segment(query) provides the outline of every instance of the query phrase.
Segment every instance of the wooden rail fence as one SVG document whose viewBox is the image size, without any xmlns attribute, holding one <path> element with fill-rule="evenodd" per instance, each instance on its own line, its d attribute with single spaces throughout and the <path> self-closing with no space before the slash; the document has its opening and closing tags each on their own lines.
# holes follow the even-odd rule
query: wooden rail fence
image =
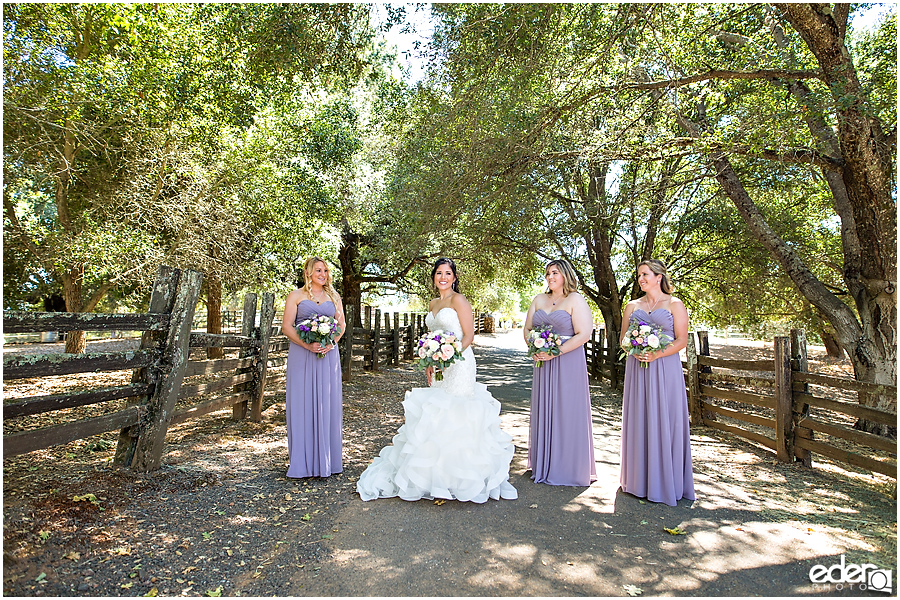
<svg viewBox="0 0 900 600">
<path fill-rule="evenodd" d="M 748 439 L 774 451 L 780 462 L 798 462 L 811 466 L 811 453 L 817 453 L 845 463 L 896 478 L 897 441 L 855 429 L 854 422 L 861 419 L 897 428 L 897 413 L 863 406 L 859 401 L 862 395 L 897 397 L 897 386 L 868 384 L 851 379 L 809 373 L 805 332 L 793 329 L 790 336 L 775 337 L 773 360 L 738 360 L 710 357 L 707 333 L 702 331 L 689 335 L 685 376 L 692 424 L 701 424 Z M 827 439 L 815 440 L 815 433 L 826 435 Z"/>
</svg>

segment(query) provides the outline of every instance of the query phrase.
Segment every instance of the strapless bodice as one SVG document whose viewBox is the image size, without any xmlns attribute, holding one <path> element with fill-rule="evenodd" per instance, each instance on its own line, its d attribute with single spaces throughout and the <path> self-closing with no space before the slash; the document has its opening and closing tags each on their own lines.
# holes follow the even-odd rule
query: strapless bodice
<svg viewBox="0 0 900 600">
<path fill-rule="evenodd" d="M 574 328 L 571 315 L 566 310 L 555 310 L 548 313 L 542 309 L 538 309 L 534 314 L 532 320 L 532 328 L 535 328 L 548 325 L 552 327 L 553 332 L 561 336 L 566 336 L 570 337 L 574 335 Z"/>
</svg>

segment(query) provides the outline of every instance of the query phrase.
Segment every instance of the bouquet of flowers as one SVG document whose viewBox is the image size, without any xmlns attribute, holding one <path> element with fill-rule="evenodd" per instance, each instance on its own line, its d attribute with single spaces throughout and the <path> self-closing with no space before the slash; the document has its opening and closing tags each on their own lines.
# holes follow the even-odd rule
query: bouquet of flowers
<svg viewBox="0 0 900 600">
<path fill-rule="evenodd" d="M 629 321 L 629 325 L 624 337 L 623 346 L 623 356 L 634 355 L 638 355 L 648 351 L 653 351 L 665 349 L 673 340 L 663 333 L 658 325 L 652 324 L 632 316 Z M 641 368 L 648 368 L 650 363 L 640 362 Z"/>
<path fill-rule="evenodd" d="M 552 327 L 548 325 L 537 327 L 531 330 L 528 337 L 528 355 L 532 356 L 537 353 L 544 352 L 553 356 L 558 356 L 560 353 L 560 347 L 562 343 L 560 336 L 552 331 Z M 538 360 L 535 366 L 539 368 L 543 367 L 543 361 Z"/>
<path fill-rule="evenodd" d="M 423 369 L 433 365 L 435 381 L 443 381 L 442 370 L 457 361 L 463 361 L 461 342 L 454 333 L 437 330 L 424 334 L 416 343 L 416 349 L 419 367 Z"/>
<path fill-rule="evenodd" d="M 334 343 L 335 337 L 341 333 L 341 329 L 335 318 L 325 315 L 321 315 L 315 314 L 296 325 L 296 330 L 300 339 L 308 343 L 313 343 L 317 342 L 324 346 Z M 326 355 L 322 353 L 317 353 L 317 358 L 322 358 Z"/>
</svg>

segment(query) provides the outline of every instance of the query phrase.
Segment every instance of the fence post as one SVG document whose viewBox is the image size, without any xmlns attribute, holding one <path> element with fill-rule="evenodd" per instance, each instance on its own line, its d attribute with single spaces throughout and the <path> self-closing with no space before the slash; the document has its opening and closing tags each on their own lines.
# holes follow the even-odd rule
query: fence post
<svg viewBox="0 0 900 600">
<path fill-rule="evenodd" d="M 394 366 L 399 366 L 400 360 L 400 324 L 399 313 L 393 313 L 393 362 Z"/>
<path fill-rule="evenodd" d="M 179 394 L 184 375 L 184 369 L 188 358 L 191 323 L 198 298 L 203 277 L 201 273 L 185 270 L 180 273 L 178 288 L 170 316 L 170 324 L 160 362 L 161 375 L 148 404 L 147 425 L 139 436 L 136 442 L 131 467 L 138 472 L 146 472 L 158 469 L 160 464 L 165 442 L 165 437 Z"/>
<path fill-rule="evenodd" d="M 372 306 L 366 305 L 364 312 L 364 327 L 367 331 L 372 329 Z"/>
<path fill-rule="evenodd" d="M 148 313 L 156 313 L 171 314 L 178 288 L 181 271 L 168 266 L 160 266 L 152 291 L 148 309 Z M 141 425 L 123 428 L 120 432 L 114 459 L 114 463 L 121 466 L 130 466 L 133 459 L 137 438 L 141 430 Z M 131 383 L 146 383 L 153 384 L 157 383 L 160 375 L 158 366 L 136 369 L 131 378 Z M 166 331 L 146 331 L 142 334 L 141 349 L 153 349 L 161 344 L 166 335 Z M 150 395 L 142 397 L 131 399 L 125 404 L 128 406 L 149 403 Z"/>
<path fill-rule="evenodd" d="M 340 341 L 342 349 L 342 378 L 345 380 L 350 380 L 352 373 L 351 367 L 353 355 L 354 321 L 354 306 L 348 305 L 345 309 L 345 321 L 346 329 Z"/>
<path fill-rule="evenodd" d="M 603 376 L 601 363 L 599 362 L 602 355 L 602 342 L 600 342 L 600 337 L 597 327 L 592 330 L 591 342 L 592 346 L 591 366 L 591 370 L 595 378 L 602 382 Z"/>
<path fill-rule="evenodd" d="M 778 460 L 782 462 L 790 462 L 793 458 L 793 425 L 792 402 L 790 352 L 790 339 L 785 336 L 777 336 L 774 341 L 775 349 L 775 394 L 776 450 Z"/>
<path fill-rule="evenodd" d="M 241 335 L 246 336 L 252 336 L 255 325 L 257 306 L 257 295 L 254 293 L 247 293 L 244 297 L 244 301 L 241 330 Z M 232 405 L 232 418 L 238 420 L 245 419 L 247 415 L 248 402 L 246 400 Z M 242 347 L 238 354 L 238 359 L 244 359 L 253 354 L 254 350 L 252 347 Z M 252 389 L 253 385 L 251 381 L 234 386 L 234 391 L 238 392 Z M 244 373 L 252 371 L 252 367 L 247 367 L 243 368 L 238 368 L 238 374 Z"/>
<path fill-rule="evenodd" d="M 688 332 L 686 351 L 688 374 L 688 389 L 689 411 L 690 419 L 693 425 L 703 425 L 702 398 L 700 392 L 698 355 L 694 332 Z"/>
<path fill-rule="evenodd" d="M 262 418 L 262 410 L 267 374 L 267 364 L 274 312 L 274 293 L 264 293 L 262 305 L 260 309 L 260 324 L 255 337 L 259 340 L 260 345 L 256 357 L 253 394 L 251 396 L 251 421 L 260 422 Z"/>
<path fill-rule="evenodd" d="M 807 373 L 809 371 L 806 339 L 804 329 L 791 329 L 791 365 L 792 371 Z M 810 408 L 808 403 L 798 402 L 792 409 L 793 414 L 794 432 L 795 437 L 812 440 L 814 433 L 811 429 L 801 426 L 802 421 L 810 416 Z M 794 445 L 794 458 L 807 467 L 811 467 L 811 454 L 807 449 L 798 447 Z M 793 382 L 791 388 L 792 394 L 796 391 L 803 393 L 808 393 L 808 383 L 803 382 L 797 390 L 793 389 Z"/>
<path fill-rule="evenodd" d="M 380 332 L 381 321 L 380 317 L 381 313 L 380 309 L 375 309 L 374 316 L 374 326 L 372 332 L 372 370 L 375 372 L 379 371 L 378 359 L 379 353 Z"/>
</svg>

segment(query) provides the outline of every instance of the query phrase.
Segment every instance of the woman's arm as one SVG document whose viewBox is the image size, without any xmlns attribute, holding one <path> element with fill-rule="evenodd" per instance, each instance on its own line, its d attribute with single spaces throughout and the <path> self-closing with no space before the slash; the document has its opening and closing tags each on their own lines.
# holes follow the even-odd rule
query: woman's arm
<svg viewBox="0 0 900 600">
<path fill-rule="evenodd" d="M 292 342 L 308 350 L 310 349 L 308 344 L 300 339 L 295 328 L 295 323 L 297 315 L 297 307 L 302 299 L 300 290 L 295 290 L 287 296 L 285 303 L 285 307 L 282 324 L 282 331 L 287 338 Z"/>
<path fill-rule="evenodd" d="M 532 302 L 527 313 L 526 319 L 525 323 L 523 327 L 523 334 L 527 346 L 528 342 L 529 335 L 533 327 L 533 316 L 536 310 L 535 306 L 536 304 L 537 297 L 535 297 Z"/>
<path fill-rule="evenodd" d="M 342 301 L 339 295 L 336 295 L 337 297 L 335 318 L 340 328 L 340 333 L 335 337 L 334 344 L 336 346 L 338 342 L 346 332 L 346 320 Z"/>
<path fill-rule="evenodd" d="M 625 336 L 628 326 L 631 315 L 635 309 L 635 305 L 633 301 L 627 304 L 622 318 L 621 335 L 620 346 L 625 347 L 626 338 Z"/>
<path fill-rule="evenodd" d="M 571 300 L 573 304 L 573 309 L 571 314 L 574 332 L 574 335 L 560 346 L 560 353 L 563 354 L 574 350 L 581 346 L 590 339 L 593 329 L 593 316 L 585 299 L 581 294 L 573 293 Z"/>
<path fill-rule="evenodd" d="M 470 304 L 462 294 L 456 293 L 451 300 L 451 305 L 457 312 L 462 329 L 463 334 L 461 342 L 464 351 L 474 340 L 474 318 L 472 309 Z"/>
</svg>

